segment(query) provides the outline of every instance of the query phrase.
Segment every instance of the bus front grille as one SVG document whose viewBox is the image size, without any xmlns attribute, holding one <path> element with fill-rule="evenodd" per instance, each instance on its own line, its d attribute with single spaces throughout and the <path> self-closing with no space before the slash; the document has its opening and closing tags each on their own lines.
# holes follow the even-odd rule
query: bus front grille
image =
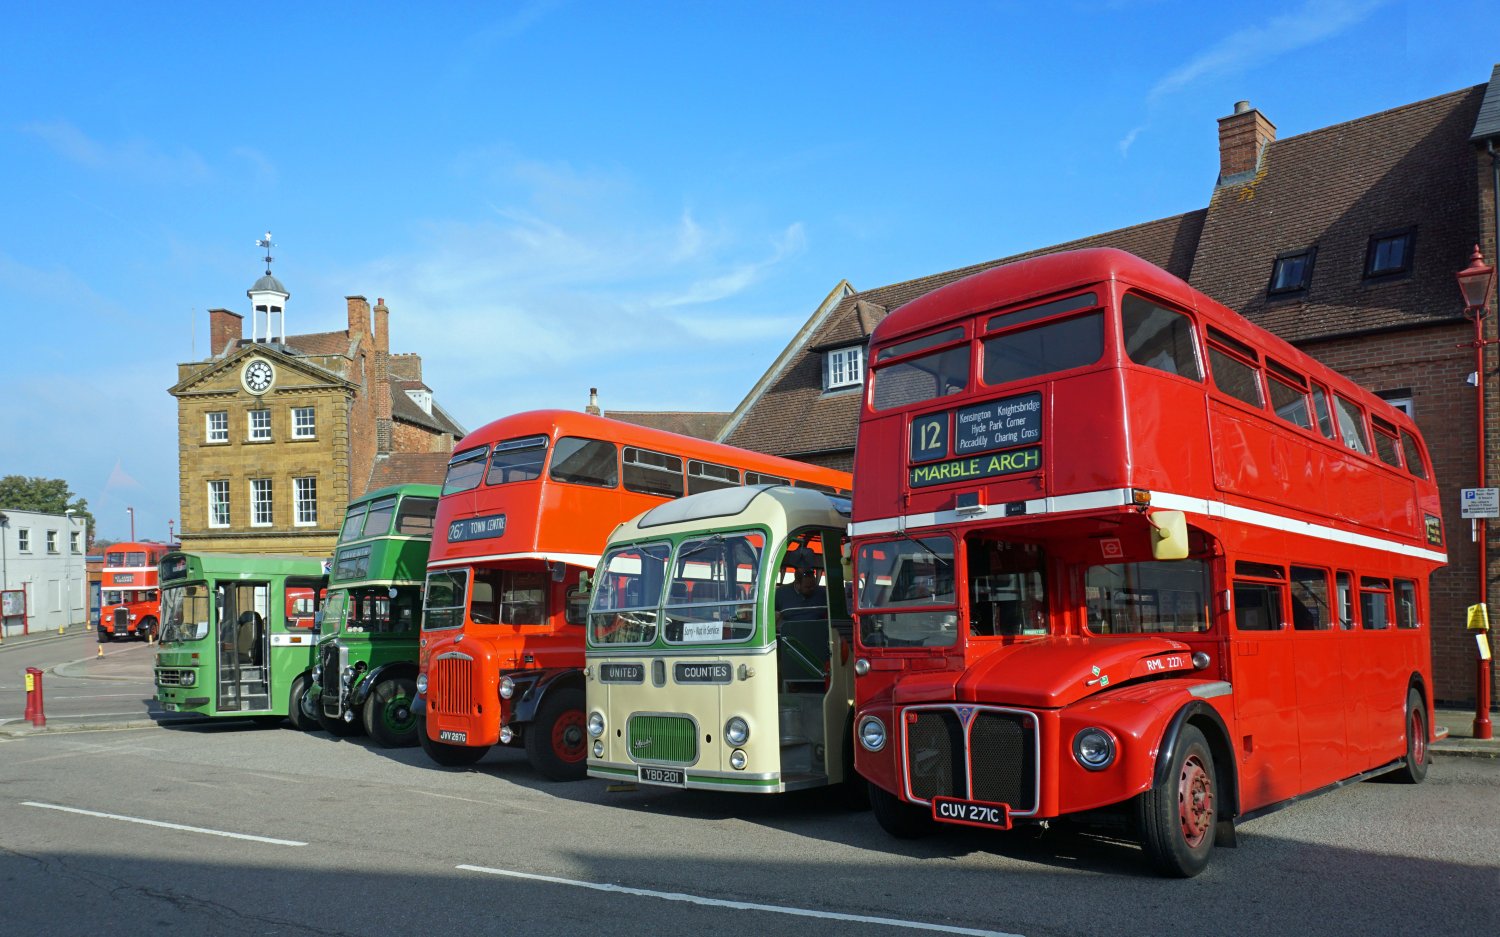
<svg viewBox="0 0 1500 937">
<path fill-rule="evenodd" d="M 125 608 L 116 608 L 113 613 L 113 621 L 115 626 L 122 628 L 128 625 L 128 610 Z"/>
<path fill-rule="evenodd" d="M 338 699 L 341 674 L 340 659 L 337 646 L 331 642 L 321 647 L 319 664 L 321 668 L 320 683 L 321 695 L 326 698 Z"/>
<path fill-rule="evenodd" d="M 184 682 L 184 674 L 192 672 L 190 671 L 174 669 L 157 669 L 156 674 L 156 686 L 165 687 L 194 686 L 195 679 Z"/>
<path fill-rule="evenodd" d="M 1031 714 L 1009 710 L 976 707 L 934 706 L 909 709 L 905 716 L 906 767 L 911 798 L 925 802 L 939 796 L 1007 804 L 1015 814 L 1033 813 L 1037 807 L 1038 757 L 1037 721 Z"/>
<path fill-rule="evenodd" d="M 630 759 L 643 762 L 691 765 L 697 761 L 697 728 L 693 720 L 684 716 L 635 714 L 628 719 L 627 738 Z"/>
<path fill-rule="evenodd" d="M 455 657 L 438 657 L 433 661 L 428 674 L 429 683 L 427 695 L 428 706 L 436 713 L 455 715 L 471 715 L 474 709 L 473 677 L 475 664 L 471 658 Z"/>
</svg>

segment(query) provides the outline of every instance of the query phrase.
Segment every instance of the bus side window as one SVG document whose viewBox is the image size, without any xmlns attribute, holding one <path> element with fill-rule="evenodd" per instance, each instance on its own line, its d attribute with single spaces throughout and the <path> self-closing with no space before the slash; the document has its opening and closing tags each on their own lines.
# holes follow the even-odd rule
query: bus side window
<svg viewBox="0 0 1500 937">
<path fill-rule="evenodd" d="M 1360 583 L 1360 608 L 1363 627 L 1368 630 L 1383 630 L 1391 627 L 1391 584 L 1389 579 L 1370 577 L 1362 577 Z"/>
<path fill-rule="evenodd" d="M 1345 571 L 1339 571 L 1336 575 L 1336 584 L 1338 596 L 1339 621 L 1343 630 L 1352 630 L 1355 626 L 1354 603 L 1353 597 L 1352 574 Z"/>
<path fill-rule="evenodd" d="M 1327 570 L 1292 566 L 1290 571 L 1293 626 L 1295 630 L 1330 630 L 1333 626 L 1329 599 Z"/>
<path fill-rule="evenodd" d="M 1282 568 L 1274 565 L 1240 561 L 1235 564 L 1236 576 L 1252 576 L 1265 581 L 1257 582 L 1236 579 L 1233 587 L 1236 627 L 1241 631 L 1275 631 L 1286 627 L 1283 597 L 1283 585 L 1286 577 Z"/>
<path fill-rule="evenodd" d="M 1395 583 L 1395 597 L 1396 627 L 1404 629 L 1415 629 L 1421 627 L 1417 615 L 1417 606 L 1416 587 L 1413 581 L 1397 579 Z"/>
</svg>

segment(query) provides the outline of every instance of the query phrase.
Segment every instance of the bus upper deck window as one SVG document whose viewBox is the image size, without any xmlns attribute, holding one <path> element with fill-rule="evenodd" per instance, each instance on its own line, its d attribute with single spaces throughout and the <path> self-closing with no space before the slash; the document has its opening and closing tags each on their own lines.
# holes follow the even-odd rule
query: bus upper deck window
<svg viewBox="0 0 1500 937">
<path fill-rule="evenodd" d="M 1258 358 L 1253 348 L 1212 327 L 1208 327 L 1209 361 L 1214 384 L 1219 390 L 1233 398 L 1257 408 L 1265 406 L 1260 384 Z"/>
<path fill-rule="evenodd" d="M 1126 295 L 1122 301 L 1122 325 L 1126 356 L 1134 363 L 1201 381 L 1202 371 L 1194 341 L 1192 320 L 1182 313 L 1162 307 L 1135 295 Z"/>
<path fill-rule="evenodd" d="M 540 477 L 547 450 L 548 438 L 545 434 L 503 441 L 495 446 L 486 477 L 486 484 L 493 485 L 512 482 L 533 480 Z"/>
<path fill-rule="evenodd" d="M 551 459 L 550 478 L 557 481 L 612 488 L 617 486 L 619 479 L 618 453 L 615 444 L 606 441 L 572 437 L 563 437 L 556 441 Z"/>
<path fill-rule="evenodd" d="M 1104 318 L 1100 312 L 1056 320 L 1051 320 L 1032 327 L 1008 332 L 984 340 L 983 377 L 986 384 L 997 385 L 1080 367 L 1097 362 L 1103 354 Z"/>
<path fill-rule="evenodd" d="M 1427 479 L 1428 475 L 1423 457 L 1416 439 L 1410 434 L 1403 430 L 1401 434 L 1401 441 L 1406 469 L 1418 478 Z"/>
<path fill-rule="evenodd" d="M 1358 453 L 1368 455 L 1371 450 L 1365 425 L 1363 412 L 1359 406 L 1343 397 L 1335 395 L 1334 406 L 1340 436 L 1345 446 Z"/>
<path fill-rule="evenodd" d="M 959 393 L 967 388 L 969 380 L 970 354 L 968 345 L 964 344 L 934 353 L 878 367 L 873 374 L 874 385 L 872 403 L 875 409 L 884 410 Z"/>
<path fill-rule="evenodd" d="M 486 457 L 488 453 L 488 446 L 465 451 L 454 456 L 449 462 L 447 472 L 442 490 L 443 494 L 470 490 L 477 486 L 484 474 Z"/>
</svg>

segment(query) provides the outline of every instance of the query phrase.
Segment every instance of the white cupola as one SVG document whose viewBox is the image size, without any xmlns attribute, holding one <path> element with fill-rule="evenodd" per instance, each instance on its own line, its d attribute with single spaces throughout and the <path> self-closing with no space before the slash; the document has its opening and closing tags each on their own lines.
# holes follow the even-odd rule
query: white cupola
<svg viewBox="0 0 1500 937">
<path fill-rule="evenodd" d="M 246 293 L 251 303 L 252 317 L 251 342 L 284 342 L 286 335 L 284 320 L 284 308 L 290 294 L 278 279 L 272 275 L 270 266 L 272 259 L 269 249 L 273 246 L 270 232 L 266 232 L 264 239 L 257 240 L 257 246 L 265 248 L 267 252 L 264 259 L 267 265 L 265 275 L 259 278 Z M 260 323 L 263 315 L 265 320 L 265 330 L 263 334 Z"/>
</svg>

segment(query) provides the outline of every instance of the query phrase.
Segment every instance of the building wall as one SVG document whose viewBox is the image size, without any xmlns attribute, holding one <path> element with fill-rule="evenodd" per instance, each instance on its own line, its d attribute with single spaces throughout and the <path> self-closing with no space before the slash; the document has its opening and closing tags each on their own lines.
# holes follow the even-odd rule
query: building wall
<svg viewBox="0 0 1500 937">
<path fill-rule="evenodd" d="M 87 574 L 85 556 L 86 525 L 83 520 L 61 515 L 6 509 L 0 511 L 4 519 L 0 524 L 0 590 L 23 590 L 27 597 L 26 617 L 0 617 L 0 637 L 54 630 L 87 623 Z M 29 548 L 23 552 L 20 548 L 20 532 L 29 531 Z M 56 552 L 49 552 L 47 542 L 48 531 L 56 533 Z M 78 549 L 72 549 L 71 532 L 78 533 Z"/>
<path fill-rule="evenodd" d="M 450 452 L 454 441 L 452 437 L 400 421 L 393 421 L 392 426 L 393 452 Z"/>
<path fill-rule="evenodd" d="M 181 539 L 185 550 L 208 552 L 282 553 L 318 556 L 330 555 L 348 498 L 350 474 L 349 417 L 351 392 L 347 387 L 307 376 L 278 361 L 276 384 L 260 397 L 251 394 L 239 383 L 243 359 L 179 395 L 179 464 L 181 484 Z M 294 480 L 299 477 L 317 478 L 317 523 L 311 526 L 296 525 Z M 272 481 L 272 525 L 251 526 L 250 479 L 266 478 Z M 230 499 L 229 529 L 209 525 L 208 481 L 228 480 Z M 309 406 L 315 410 L 315 436 L 311 439 L 293 439 L 292 408 Z M 271 410 L 271 440 L 248 440 L 249 411 L 262 408 Z M 228 412 L 229 441 L 216 443 L 207 441 L 207 414 L 212 411 Z"/>
</svg>

